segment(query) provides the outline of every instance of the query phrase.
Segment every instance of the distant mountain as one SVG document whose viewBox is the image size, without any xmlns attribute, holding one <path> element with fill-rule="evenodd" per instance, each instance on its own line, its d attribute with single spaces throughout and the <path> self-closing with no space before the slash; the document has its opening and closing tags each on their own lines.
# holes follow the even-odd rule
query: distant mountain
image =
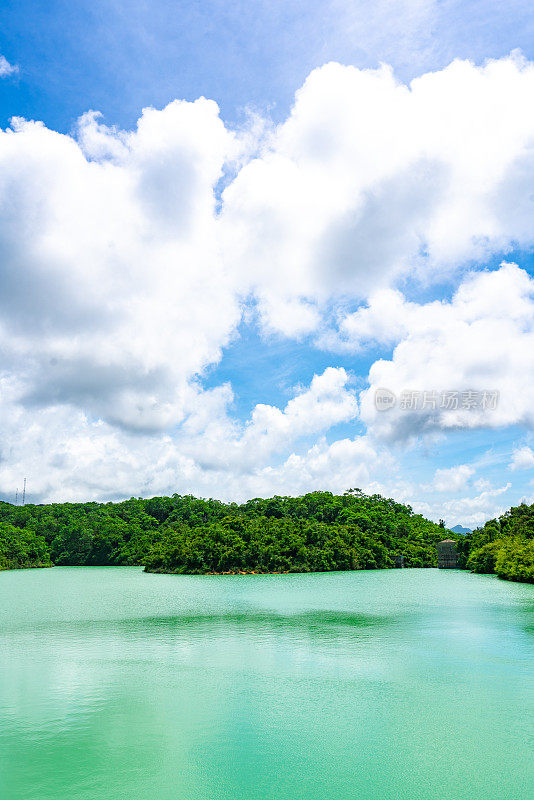
<svg viewBox="0 0 534 800">
<path fill-rule="evenodd" d="M 466 535 L 467 534 L 472 533 L 472 530 L 468 528 L 461 526 L 459 524 L 449 529 L 454 533 Z"/>
</svg>

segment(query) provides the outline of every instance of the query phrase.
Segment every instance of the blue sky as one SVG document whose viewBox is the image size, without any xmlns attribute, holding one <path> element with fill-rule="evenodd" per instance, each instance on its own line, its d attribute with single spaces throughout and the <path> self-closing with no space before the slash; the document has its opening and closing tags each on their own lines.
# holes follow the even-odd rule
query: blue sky
<svg viewBox="0 0 534 800">
<path fill-rule="evenodd" d="M 78 116 L 91 108 L 101 111 L 109 123 L 131 128 L 145 105 L 161 107 L 174 98 L 195 99 L 202 94 L 219 102 L 224 120 L 239 121 L 246 106 L 268 109 L 277 120 L 287 113 L 297 89 L 312 69 L 331 60 L 373 68 L 382 60 L 392 64 L 403 80 L 446 65 L 455 57 L 481 59 L 503 56 L 518 47 L 529 57 L 534 55 L 534 23 L 530 3 L 513 0 L 505 4 L 484 0 L 430 2 L 426 0 L 379 2 L 259 1 L 168 2 L 137 0 L 79 0 L 74 3 L 66 1 L 5 0 L 0 11 L 0 41 L 3 55 L 11 62 L 20 64 L 19 79 L 2 86 L 2 124 L 14 115 L 41 119 L 56 130 L 69 131 Z"/>
<path fill-rule="evenodd" d="M 8 499 L 27 473 L 32 499 L 98 498 L 185 491 L 229 497 L 354 485 L 395 495 L 447 523 L 475 524 L 534 493 L 534 465 L 528 404 L 515 355 L 531 344 L 530 292 L 533 258 L 528 206 L 534 187 L 528 154 L 534 145 L 529 59 L 534 58 L 534 11 L 526 2 L 399 0 L 339 2 L 45 2 L 18 0 L 0 8 L 0 53 L 13 68 L 0 78 L 0 124 L 7 129 L 13 117 L 43 121 L 44 129 L 17 124 L 3 139 L 5 180 L 0 185 L 0 288 L 6 301 L 0 308 L 0 379 L 4 381 L 0 495 Z M 376 417 L 364 391 L 387 378 L 393 389 L 498 388 L 504 398 L 499 418 L 419 419 L 410 427 L 405 419 Z M 478 364 L 480 331 L 502 330 Z M 437 123 L 419 140 L 419 131 L 444 108 L 444 139 Z M 473 278 L 485 301 L 463 301 Z M 500 292 L 514 307 L 503 314 L 491 299 Z M 423 76 L 409 101 L 400 85 Z M 443 305 L 441 330 L 433 322 L 433 303 Z M 392 67 L 397 85 L 384 73 L 371 72 L 384 63 Z M 192 104 L 200 96 L 217 102 L 221 116 L 208 104 Z M 453 59 L 470 59 L 473 64 L 451 70 Z M 502 271 L 502 260 L 517 263 L 520 271 Z M 425 385 L 424 358 L 435 382 Z M 496 368 L 498 350 L 508 371 Z M 483 282 L 487 270 L 495 274 L 494 283 Z M 450 370 L 455 346 L 459 363 Z"/>
</svg>

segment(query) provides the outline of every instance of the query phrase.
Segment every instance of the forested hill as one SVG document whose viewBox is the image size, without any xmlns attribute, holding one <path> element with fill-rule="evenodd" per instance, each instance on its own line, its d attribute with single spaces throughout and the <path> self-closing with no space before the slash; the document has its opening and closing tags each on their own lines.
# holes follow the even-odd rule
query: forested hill
<svg viewBox="0 0 534 800">
<path fill-rule="evenodd" d="M 477 573 L 497 574 L 501 578 L 509 580 L 534 583 L 534 505 L 523 504 L 512 508 L 498 519 L 489 520 L 483 527 L 476 530 L 461 540 L 460 546 L 466 555 L 467 567 Z"/>
<path fill-rule="evenodd" d="M 436 565 L 436 542 L 445 537 L 445 529 L 412 512 L 410 507 L 377 495 L 367 496 L 356 489 L 341 495 L 317 491 L 300 497 L 277 497 L 251 500 L 241 505 L 178 495 L 113 503 L 56 504 L 15 506 L 0 501 L 0 568 L 10 568 L 61 565 L 144 565 L 148 571 L 198 574 L 232 572 L 298 572 L 384 568 L 395 566 L 395 556 L 403 555 L 405 567 L 427 567 Z"/>
</svg>

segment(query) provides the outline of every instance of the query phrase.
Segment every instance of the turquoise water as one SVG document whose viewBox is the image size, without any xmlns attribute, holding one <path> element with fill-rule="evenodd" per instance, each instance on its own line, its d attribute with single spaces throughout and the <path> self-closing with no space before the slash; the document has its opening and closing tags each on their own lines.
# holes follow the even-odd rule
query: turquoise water
<svg viewBox="0 0 534 800">
<path fill-rule="evenodd" d="M 0 797 L 4 800 L 257 800 L 403 800 L 531 800 L 534 796 L 534 588 L 458 571 L 401 570 L 285 576 L 224 576 L 190 577 L 147 575 L 137 568 L 56 568 L 0 573 Z"/>
</svg>

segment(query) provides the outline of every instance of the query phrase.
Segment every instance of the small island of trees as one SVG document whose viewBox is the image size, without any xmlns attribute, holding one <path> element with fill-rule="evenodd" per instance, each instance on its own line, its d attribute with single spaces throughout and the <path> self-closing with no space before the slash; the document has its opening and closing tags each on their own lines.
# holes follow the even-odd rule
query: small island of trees
<svg viewBox="0 0 534 800">
<path fill-rule="evenodd" d="M 534 506 L 521 506 L 469 535 L 456 534 L 414 512 L 411 507 L 377 495 L 367 495 L 355 488 L 339 496 L 328 492 L 313 492 L 300 497 L 257 498 L 241 504 L 177 495 L 147 499 L 134 498 L 120 503 L 70 503 L 16 506 L 0 501 L 0 569 L 43 567 L 58 565 L 140 565 L 150 572 L 185 574 L 260 573 L 284 573 L 394 568 L 402 555 L 405 567 L 436 567 L 436 543 L 447 536 L 458 542 L 459 566 L 513 580 L 534 581 Z"/>
</svg>

